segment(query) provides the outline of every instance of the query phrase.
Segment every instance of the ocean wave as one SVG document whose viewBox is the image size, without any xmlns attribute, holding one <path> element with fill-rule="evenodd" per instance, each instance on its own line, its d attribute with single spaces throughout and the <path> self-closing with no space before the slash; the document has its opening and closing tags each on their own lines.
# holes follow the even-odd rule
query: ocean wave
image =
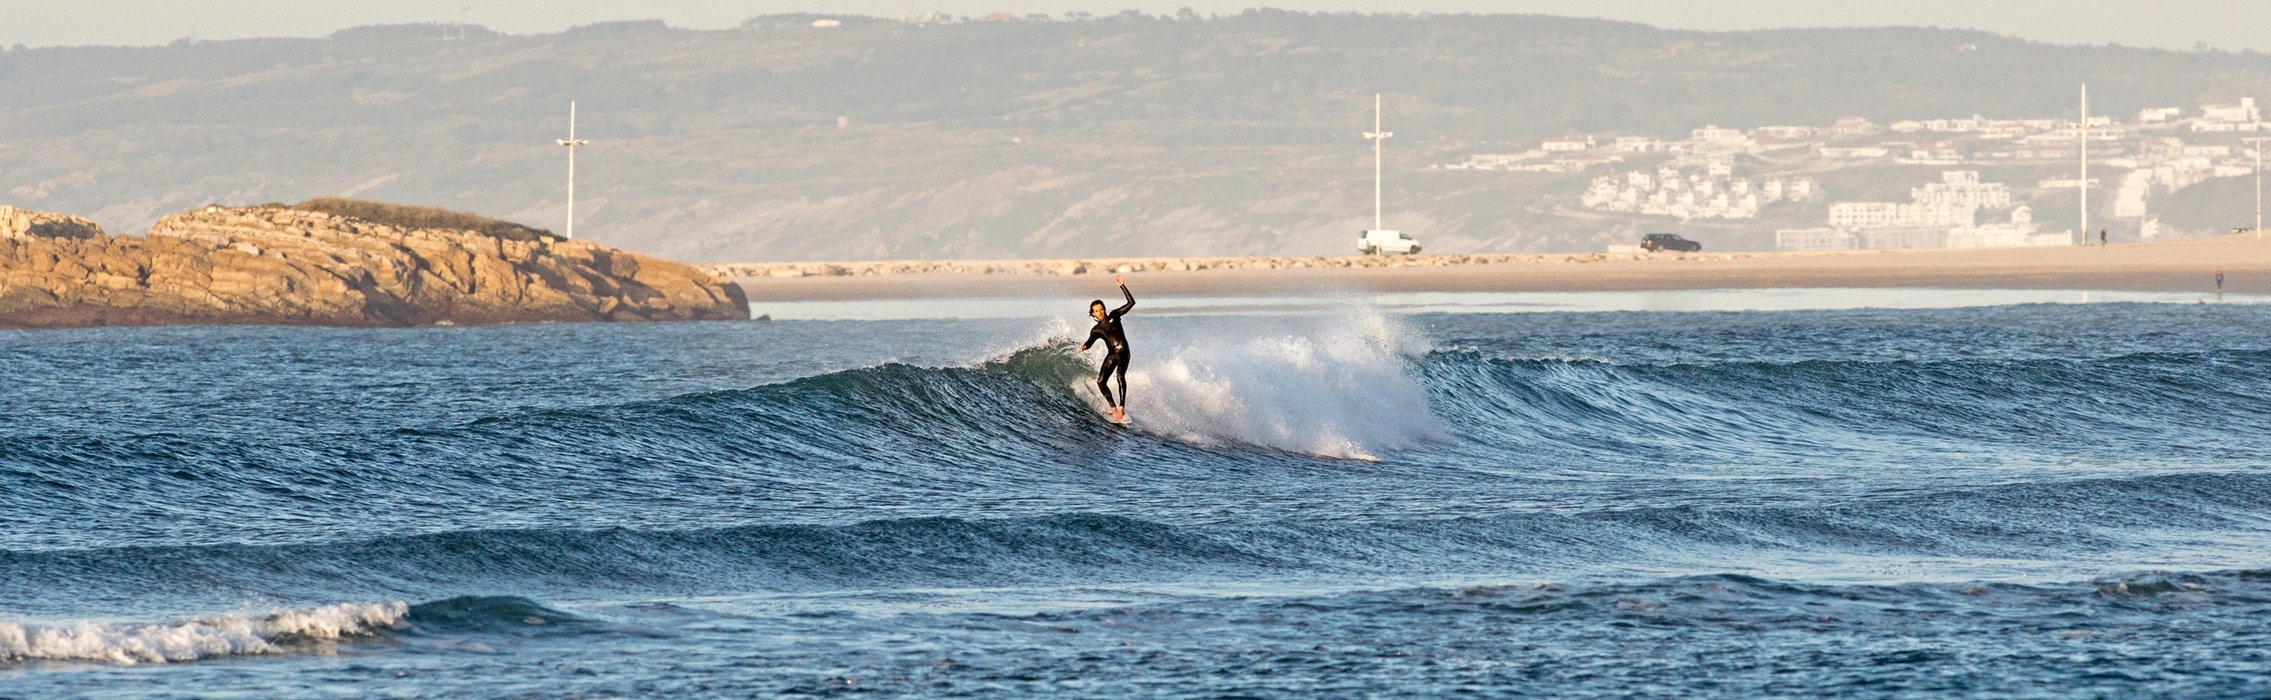
<svg viewBox="0 0 2271 700">
<path fill-rule="evenodd" d="M 1162 338 L 1129 371 L 1130 414 L 1137 432 L 1208 447 L 1253 447 L 1314 456 L 1374 459 L 1393 453 L 1460 441 L 1518 455 L 1545 444 L 1621 451 L 1637 446 L 1737 455 L 1801 447 L 1850 448 L 1895 435 L 2003 444 L 2061 437 L 2081 446 L 2140 440 L 2186 445 L 2245 427 L 2251 419 L 2239 408 L 2271 401 L 2271 352 L 2145 353 L 2081 360 L 1808 361 L 1788 363 L 1618 364 L 1594 360 L 1522 359 L 1417 347 L 1388 320 L 1359 317 L 1309 321 L 1313 326 Z M 687 429 L 733 427 L 738 407 L 761 406 L 756 415 L 779 420 L 764 431 L 770 441 L 852 446 L 847 438 L 887 440 L 906 435 L 940 444 L 1054 444 L 1051 435 L 1089 434 L 1102 411 L 1089 360 L 1063 338 L 1051 338 L 966 369 L 898 365 L 852 370 L 754 389 L 664 400 L 625 418 L 683 421 Z"/>
<path fill-rule="evenodd" d="M 1245 329 L 1237 333 L 1168 332 L 1138 350 L 1126 379 L 1132 425 L 1138 433 L 1205 447 L 1258 448 L 1320 457 L 1374 459 L 1380 454 L 1450 440 L 1432 414 L 1413 361 L 1426 351 L 1390 320 L 1375 314 L 1300 320 L 1287 327 Z M 927 456 L 957 445 L 1010 446 L 1062 443 L 1051 436 L 1087 435 L 1104 426 L 1105 403 L 1095 384 L 1095 360 L 1064 335 L 1050 335 L 966 367 L 923 367 L 894 363 L 821 375 L 744 390 L 706 393 L 618 407 L 552 412 L 480 422 L 467 428 L 498 430 L 588 422 L 601 415 L 652 434 L 658 429 L 751 434 L 782 457 L 908 450 Z"/>
<path fill-rule="evenodd" d="M 940 585 L 1103 576 L 1132 580 L 1162 572 L 1199 571 L 1212 567 L 1270 567 L 1279 563 L 1202 531 L 1122 516 L 1077 513 L 1011 519 L 907 518 L 833 526 L 789 525 L 655 531 L 620 529 L 471 530 L 322 544 L 138 547 L 51 551 L 0 551 L 0 594 L 26 594 L 68 581 L 96 580 L 145 592 L 171 580 L 204 579 L 215 589 L 290 590 L 299 581 L 325 591 L 346 573 L 379 588 L 415 592 L 491 583 L 547 591 L 606 590 L 665 591 L 806 589 L 877 585 Z"/>
<path fill-rule="evenodd" d="M 1354 316 L 1305 327 L 1163 338 L 1138 354 L 1128 378 L 1137 433 L 1217 448 L 1258 448 L 1312 456 L 1374 458 L 1458 442 L 1520 455 L 1546 444 L 1621 451 L 1642 443 L 1729 454 L 1807 445 L 1850 446 L 1891 434 L 1957 437 L 1993 444 L 2061 435 L 2087 444 L 2197 437 L 2244 427 L 2253 419 L 2239 408 L 2271 401 L 2271 352 L 2147 353 L 2082 360 L 1808 361 L 1788 363 L 1623 364 L 1583 359 L 1531 359 L 1416 347 L 1387 321 Z M 891 363 L 756 387 L 625 404 L 490 417 L 462 425 L 336 436 L 345 445 L 327 452 L 186 434 L 127 436 L 44 435 L 0 437 L 0 476 L 16 476 L 33 495 L 82 485 L 57 477 L 62 469 L 99 478 L 115 462 L 180 461 L 185 478 L 229 478 L 204 472 L 203 465 L 279 453 L 308 461 L 351 461 L 360 452 L 427 448 L 478 459 L 493 458 L 499 442 L 572 450 L 606 442 L 663 453 L 731 451 L 758 459 L 888 459 L 885 455 L 956 461 L 1002 457 L 1048 461 L 1105 429 L 1093 380 L 1094 361 L 1058 335 L 965 367 L 925 367 Z M 394 470 L 373 470 L 357 479 L 402 479 Z"/>
<path fill-rule="evenodd" d="M 209 593 L 422 597 L 468 590 L 509 590 L 543 596 L 714 594 L 878 589 L 1397 576 L 1448 577 L 1572 572 L 1621 567 L 1674 570 L 1734 560 L 1781 572 L 1832 571 L 1851 561 L 1973 558 L 2038 571 L 2137 552 L 2190 567 L 2247 563 L 2215 544 L 2264 535 L 2259 505 L 2271 496 L 2271 474 L 2177 474 L 1951 488 L 1903 494 L 1859 494 L 1810 502 L 1697 505 L 1672 502 L 1570 512 L 1535 507 L 1490 515 L 1452 518 L 1179 523 L 1100 512 L 997 519 L 901 518 L 840 525 L 766 525 L 678 530 L 597 529 L 471 530 L 319 544 L 140 547 L 44 551 L 0 551 L 0 599 L 35 599 L 75 585 L 89 598 L 148 602 L 175 581 L 198 580 Z"/>
<path fill-rule="evenodd" d="M 2229 438 L 2256 420 L 2245 408 L 2271 400 L 2271 353 L 2252 351 L 2209 353 L 2142 353 L 2084 360 L 1805 361 L 1788 363 L 1620 364 L 1591 360 L 1501 358 L 1457 350 L 1430 355 L 1422 366 L 1436 408 L 1464 442 L 1515 450 L 1554 447 L 1583 453 L 1637 455 L 1686 461 L 1739 462 L 1764 457 L 1870 452 L 1907 458 L 2023 447 L 2035 454 L 2073 456 L 2098 448 L 2134 447 L 2141 453 L 2228 454 Z"/>
<path fill-rule="evenodd" d="M 282 655 L 323 650 L 336 643 L 398 635 L 415 636 L 485 634 L 524 637 L 609 629 L 583 617 L 565 613 L 518 596 L 459 596 L 412 605 L 401 602 L 353 602 L 277 611 L 260 615 L 230 614 L 151 624 L 114 623 L 91 620 L 44 624 L 28 624 L 0 621 L 0 664 L 45 661 L 69 661 L 118 664 L 175 663 L 237 656 Z"/>
<path fill-rule="evenodd" d="M 1818 361 L 1790 363 L 1640 364 L 1500 357 L 1469 351 L 1400 347 L 1394 335 L 1347 321 L 1338 335 L 1267 327 L 1209 342 L 1167 343 L 1136 360 L 1134 431 L 1112 429 L 1093 406 L 1092 365 L 1059 337 L 965 367 L 884 364 L 750 388 L 607 406 L 524 413 L 448 427 L 325 436 L 269 445 L 249 437 L 41 435 L 0 439 L 0 568 L 14 552 L 144 544 L 306 542 L 310 522 L 342 523 L 333 536 L 362 541 L 409 527 L 540 531 L 567 523 L 650 531 L 982 513 L 1013 519 L 1068 512 L 1139 513 L 1157 524 L 1287 518 L 1298 508 L 1320 519 L 1372 518 L 1424 500 L 1423 517 L 1489 517 L 1561 493 L 1586 508 L 1656 509 L 1746 491 L 1697 477 L 1785 480 L 1796 487 L 1750 489 L 1747 497 L 1803 505 L 2128 476 L 2243 472 L 2260 463 L 2259 406 L 2271 403 L 2271 352 L 2142 354 L 2083 360 Z M 98 518 L 114 525 L 95 538 L 73 523 Z M 196 509 L 124 509 L 135 503 L 199 503 Z"/>
<path fill-rule="evenodd" d="M 1899 625 L 1979 624 L 1985 616 L 2002 625 L 2033 628 L 2052 621 L 2067 629 L 2118 628 L 2166 618 L 2171 614 L 2219 610 L 2257 614 L 2271 606 L 2271 572 L 2248 569 L 2210 569 L 2191 572 L 2145 571 L 2077 580 L 2061 579 L 2025 583 L 1984 581 L 1910 582 L 1880 584 L 1808 583 L 1732 573 L 1691 575 L 1622 582 L 1581 581 L 1501 583 L 1354 590 L 1341 593 L 1222 599 L 1034 615 L 1045 620 L 1133 618 L 1147 609 L 1254 608 L 1264 612 L 1382 617 L 1519 617 L 1538 624 L 1564 620 L 1591 622 L 1620 619 L 1667 627 L 1723 626 L 1753 631 L 1795 629 L 1816 632 Z"/>
<path fill-rule="evenodd" d="M 1377 459 L 1379 454 L 1451 440 L 1430 411 L 1427 392 L 1418 381 L 1410 359 L 1425 352 L 1397 323 L 1378 314 L 1354 314 L 1294 321 L 1295 327 L 1163 336 L 1148 344 L 1127 375 L 1129 413 L 1136 430 L 1202 445 L 1246 445 L 1333 458 Z M 1076 388 L 1100 412 L 1104 405 L 1085 375 Z"/>
<path fill-rule="evenodd" d="M 117 624 L 89 621 L 52 625 L 27 625 L 0 621 L 0 661 L 81 661 L 126 664 L 179 662 L 221 657 L 283 653 L 308 644 L 376 634 L 402 625 L 411 608 L 402 602 L 345 603 L 252 616 L 228 615 L 162 624 Z"/>
</svg>

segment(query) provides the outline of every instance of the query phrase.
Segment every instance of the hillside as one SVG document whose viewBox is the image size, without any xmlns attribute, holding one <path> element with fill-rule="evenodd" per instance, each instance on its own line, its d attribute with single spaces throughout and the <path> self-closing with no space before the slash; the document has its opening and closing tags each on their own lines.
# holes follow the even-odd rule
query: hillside
<svg viewBox="0 0 2271 700">
<path fill-rule="evenodd" d="M 809 16 L 758 18 L 739 31 L 687 31 L 644 22 L 595 25 L 553 35 L 510 36 L 478 31 L 446 41 L 428 26 L 349 29 L 328 38 L 186 43 L 150 48 L 54 48 L 0 53 L 0 202 L 85 216 L 113 230 L 144 228 L 163 214 L 209 202 L 237 204 L 343 195 L 425 203 L 561 229 L 566 102 L 579 101 L 581 235 L 612 245 L 692 261 L 1345 253 L 1354 232 L 1369 225 L 1369 102 L 1377 90 L 1389 104 L 1390 225 L 1421 233 L 1434 252 L 1580 251 L 1672 220 L 1564 215 L 1591 173 L 1475 173 L 1425 170 L 1476 153 L 1518 151 L 1571 130 L 1679 138 L 1698 125 L 1826 124 L 1848 114 L 1879 120 L 1973 115 L 2072 117 L 2074 84 L 2087 79 L 2101 114 L 2271 94 L 2271 56 L 2048 45 L 1970 31 L 1892 28 L 1716 33 L 1662 30 L 1629 23 L 1531 16 L 1372 16 L 1256 11 L 1216 18 L 1122 15 L 1082 20 L 922 23 L 845 18 L 841 27 L 813 27 Z M 1717 230 L 1729 247 L 1759 247 L 1775 226 L 1810 224 L 1819 212 L 1794 210 Z M 1911 168 L 1853 179 L 1863 189 L 1929 177 Z"/>
</svg>

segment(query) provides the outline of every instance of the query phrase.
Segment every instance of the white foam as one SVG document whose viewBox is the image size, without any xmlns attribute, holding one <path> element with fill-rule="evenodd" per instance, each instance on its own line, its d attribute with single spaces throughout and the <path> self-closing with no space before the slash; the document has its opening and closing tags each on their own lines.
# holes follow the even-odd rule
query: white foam
<svg viewBox="0 0 2271 700">
<path fill-rule="evenodd" d="M 405 602 L 379 603 L 345 603 L 301 610 L 288 610 L 252 617 L 234 615 L 164 624 L 138 625 L 83 621 L 74 624 L 39 626 L 0 622 L 0 661 L 65 660 L 127 664 L 178 662 L 227 656 L 282 653 L 281 642 L 330 640 L 372 633 L 397 626 L 409 611 Z"/>
<path fill-rule="evenodd" d="M 1429 410 L 1427 398 L 1404 356 L 1426 351 L 1385 317 L 1368 311 L 1261 322 L 1252 319 L 1224 318 L 1151 330 L 1134 349 L 1128 380 L 1130 415 L 1135 429 L 1201 445 L 1239 443 L 1328 457 L 1372 459 L 1381 453 L 1449 439 Z M 1092 381 L 1083 380 L 1076 389 L 1101 407 Z"/>
</svg>

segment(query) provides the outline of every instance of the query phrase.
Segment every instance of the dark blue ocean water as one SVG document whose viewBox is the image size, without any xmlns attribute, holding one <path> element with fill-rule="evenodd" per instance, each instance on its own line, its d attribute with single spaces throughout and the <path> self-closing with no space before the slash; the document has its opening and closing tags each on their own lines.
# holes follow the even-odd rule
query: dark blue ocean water
<svg viewBox="0 0 2271 700">
<path fill-rule="evenodd" d="M 2271 306 L 2112 303 L 1892 310 L 1459 314 L 1134 315 L 1133 430 L 1099 421 L 1067 320 L 818 321 L 372 330 L 240 327 L 0 331 L 0 697 L 357 696 L 442 698 L 829 695 L 1192 697 L 1499 696 L 2264 696 L 2271 685 Z"/>
</svg>

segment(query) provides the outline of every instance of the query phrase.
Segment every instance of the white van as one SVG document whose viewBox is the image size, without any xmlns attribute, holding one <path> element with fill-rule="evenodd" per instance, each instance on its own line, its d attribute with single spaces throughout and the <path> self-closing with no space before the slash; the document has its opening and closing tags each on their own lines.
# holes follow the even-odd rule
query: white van
<svg viewBox="0 0 2271 700">
<path fill-rule="evenodd" d="M 1358 249 L 1362 254 L 1418 254 L 1421 250 L 1420 245 L 1408 234 L 1392 230 L 1369 230 L 1362 233 L 1359 240 Z"/>
</svg>

